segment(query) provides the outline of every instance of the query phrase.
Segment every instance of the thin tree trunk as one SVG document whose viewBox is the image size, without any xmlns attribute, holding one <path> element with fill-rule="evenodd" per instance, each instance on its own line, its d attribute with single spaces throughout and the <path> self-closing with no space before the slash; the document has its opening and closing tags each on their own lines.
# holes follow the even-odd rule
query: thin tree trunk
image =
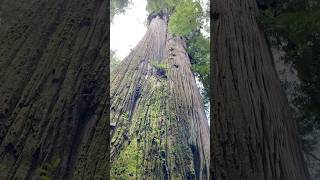
<svg viewBox="0 0 320 180">
<path fill-rule="evenodd" d="M 107 17 L 108 13 L 107 0 L 39 0 L 34 2 L 29 10 L 8 30 L 7 34 L 0 39 L 0 168 L 0 179 L 39 179 L 39 175 L 56 179 L 91 179 L 99 177 L 108 177 L 107 167 L 109 163 L 108 149 L 109 145 L 108 141 L 109 133 L 105 127 L 108 123 L 107 113 L 108 109 L 107 104 L 107 75 L 108 71 L 107 62 L 108 21 Z"/>
<path fill-rule="evenodd" d="M 171 37 L 167 31 L 167 23 L 166 16 L 158 17 L 152 20 L 144 37 L 128 56 L 111 75 L 111 125 L 114 129 L 112 133 L 111 148 L 111 177 L 117 179 L 195 179 L 209 179 L 209 128 L 200 94 L 193 75 L 190 69 L 190 61 L 185 50 L 186 46 L 184 40 L 178 37 Z"/>
<path fill-rule="evenodd" d="M 301 180 L 310 179 L 303 158 L 301 145 L 297 132 L 296 123 L 293 119 L 289 108 L 288 103 L 277 76 L 274 66 L 273 58 L 263 33 L 256 22 L 257 10 L 256 0 L 215 0 L 213 11 L 214 18 L 213 49 L 213 90 L 211 94 L 214 100 L 213 111 L 214 117 L 211 131 L 212 143 L 211 153 L 214 177 L 218 180 L 222 179 L 265 180 Z"/>
</svg>

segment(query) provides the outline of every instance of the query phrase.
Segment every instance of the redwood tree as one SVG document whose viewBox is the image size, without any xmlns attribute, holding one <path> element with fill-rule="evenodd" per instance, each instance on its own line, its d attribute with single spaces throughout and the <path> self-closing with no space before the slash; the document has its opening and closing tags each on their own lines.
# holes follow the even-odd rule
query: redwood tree
<svg viewBox="0 0 320 180">
<path fill-rule="evenodd" d="M 300 142 L 295 122 L 290 111 L 287 100 L 276 73 L 272 55 L 264 34 L 257 24 L 258 8 L 255 0 L 215 0 L 213 4 L 212 18 L 214 23 L 213 32 L 213 50 L 212 89 L 211 94 L 214 100 L 213 109 L 213 122 L 211 128 L 211 138 L 212 142 L 211 155 L 213 176 L 218 180 L 223 179 L 244 179 L 275 180 L 279 179 L 292 180 L 310 179 L 305 165 Z M 260 5 L 264 1 L 258 1 Z M 271 2 L 267 0 L 264 4 Z"/>
<path fill-rule="evenodd" d="M 118 179 L 209 179 L 209 127 L 203 107 L 203 103 L 192 72 L 184 38 L 171 35 L 168 31 L 168 16 L 165 10 L 149 18 L 150 22 L 147 32 L 141 41 L 111 74 L 111 125 L 112 130 L 111 151 L 111 178 Z"/>
</svg>

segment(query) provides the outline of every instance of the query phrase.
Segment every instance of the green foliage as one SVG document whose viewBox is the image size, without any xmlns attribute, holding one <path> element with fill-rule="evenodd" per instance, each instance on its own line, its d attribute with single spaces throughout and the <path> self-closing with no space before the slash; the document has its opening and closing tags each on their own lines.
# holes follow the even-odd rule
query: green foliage
<svg viewBox="0 0 320 180">
<path fill-rule="evenodd" d="M 193 32 L 200 29 L 203 20 L 205 20 L 207 14 L 203 11 L 199 0 L 194 0 L 196 1 L 190 0 L 147 0 L 147 9 L 150 14 L 156 13 L 160 11 L 164 11 L 170 15 L 169 25 L 169 30 L 172 34 L 180 36 L 185 36 L 189 35 Z"/>
<path fill-rule="evenodd" d="M 116 57 L 112 57 L 111 59 L 110 66 L 110 70 L 112 71 L 120 64 L 120 60 Z"/>
<path fill-rule="evenodd" d="M 114 16 L 117 14 L 124 13 L 125 11 L 125 9 L 128 5 L 130 3 L 129 0 L 111 0 L 110 3 L 110 17 L 112 22 Z"/>
<path fill-rule="evenodd" d="M 6 171 L 7 166 L 3 164 L 0 164 L 0 173 L 4 171 L 5 169 Z"/>
<path fill-rule="evenodd" d="M 60 158 L 54 158 L 54 159 L 51 164 L 51 167 L 50 168 L 54 170 L 54 169 L 58 168 L 59 165 L 61 161 Z"/>
<path fill-rule="evenodd" d="M 285 10 L 287 12 L 292 12 L 305 11 L 303 10 L 307 9 L 308 3 L 309 0 L 291 0 L 283 4 L 283 10 Z"/>
<path fill-rule="evenodd" d="M 140 176 L 141 172 L 139 164 L 140 166 L 142 155 L 142 153 L 138 146 L 137 140 L 133 139 L 129 145 L 123 150 L 121 152 L 119 156 L 115 162 L 111 165 L 111 178 L 114 179 L 136 179 Z"/>
<path fill-rule="evenodd" d="M 202 9 L 200 3 L 196 1 L 194 2 L 191 0 L 186 0 L 183 2 L 178 4 L 176 7 L 174 14 L 170 17 L 169 26 L 169 31 L 173 34 L 181 36 L 186 36 L 197 29 L 200 26 L 202 13 Z"/>
<path fill-rule="evenodd" d="M 152 12 L 158 12 L 162 9 L 166 8 L 165 1 L 163 0 L 148 0 L 147 3 L 147 8 L 146 6 L 147 11 L 151 13 Z"/>
<path fill-rule="evenodd" d="M 150 63 L 152 64 L 152 65 L 156 70 L 157 75 L 163 78 L 167 78 L 166 71 L 167 73 L 167 66 L 166 64 L 161 62 L 154 61 Z"/>
<path fill-rule="evenodd" d="M 111 72 L 119 65 L 121 60 L 119 59 L 121 58 L 117 57 L 115 53 L 117 52 L 114 50 L 110 50 L 110 68 Z"/>
<path fill-rule="evenodd" d="M 177 5 L 182 3 L 184 0 L 165 0 L 166 3 L 168 7 L 174 9 Z"/>
<path fill-rule="evenodd" d="M 151 62 L 151 63 L 153 66 L 154 67 L 158 70 L 164 70 L 165 72 L 166 68 L 167 68 L 165 63 L 157 62 Z"/>
<path fill-rule="evenodd" d="M 122 116 L 124 119 L 128 119 L 129 117 L 129 113 L 128 112 L 124 112 L 122 115 Z"/>
<path fill-rule="evenodd" d="M 159 12 L 161 10 L 169 10 L 167 11 L 172 12 L 178 4 L 179 4 L 185 0 L 148 0 L 147 3 L 147 8 L 146 8 L 148 12 L 152 13 L 153 12 Z"/>
<path fill-rule="evenodd" d="M 187 51 L 191 58 L 192 67 L 192 71 L 197 74 L 197 75 L 204 86 L 204 92 L 202 92 L 202 94 L 204 98 L 204 102 L 205 104 L 209 102 L 208 92 L 209 90 L 209 81 L 210 61 L 210 44 L 209 39 L 206 38 L 200 34 L 198 34 L 192 38 L 188 43 L 188 47 Z"/>
</svg>

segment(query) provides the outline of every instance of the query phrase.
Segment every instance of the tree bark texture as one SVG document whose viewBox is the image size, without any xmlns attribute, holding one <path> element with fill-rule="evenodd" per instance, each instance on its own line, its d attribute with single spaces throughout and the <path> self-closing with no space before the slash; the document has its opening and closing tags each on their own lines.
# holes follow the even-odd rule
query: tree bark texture
<svg viewBox="0 0 320 180">
<path fill-rule="evenodd" d="M 14 0 L 16 1 L 8 0 L 0 0 L 0 37 L 4 35 L 5 35 L 6 30 L 11 26 L 18 20 L 16 19 L 21 19 L 25 18 L 23 16 L 33 5 L 36 0 Z"/>
<path fill-rule="evenodd" d="M 305 180 L 309 178 L 302 154 L 302 150 L 295 122 L 292 117 L 287 100 L 276 73 L 272 56 L 265 37 L 255 20 L 258 14 L 256 0 L 215 0 L 212 9 L 214 23 L 213 32 L 213 52 L 212 79 L 213 87 L 211 92 L 214 102 L 212 111 L 214 116 L 211 131 L 212 144 L 211 149 L 212 170 L 215 179 L 220 180 L 252 180 Z"/>
<path fill-rule="evenodd" d="M 190 61 L 187 54 L 184 39 L 177 37 L 172 37 L 167 31 L 167 20 L 165 16 L 161 18 L 158 16 L 152 19 L 145 36 L 133 50 L 111 74 L 111 123 L 112 129 L 111 152 L 111 178 L 118 179 L 209 179 L 209 128 L 201 98 L 194 76 L 191 71 Z"/>
<path fill-rule="evenodd" d="M 108 0 L 35 0 L 28 10 L 10 27 L 5 35 L 1 36 L 0 43 L 0 167 L 0 179 L 38 179 L 42 176 L 54 179 L 88 179 L 108 177 L 109 150 L 109 124 L 107 114 L 108 110 L 107 106 L 108 94 L 107 89 L 109 68 L 107 62 L 109 36 L 108 25 Z M 22 1 L 16 1 L 18 7 L 23 5 Z"/>
</svg>

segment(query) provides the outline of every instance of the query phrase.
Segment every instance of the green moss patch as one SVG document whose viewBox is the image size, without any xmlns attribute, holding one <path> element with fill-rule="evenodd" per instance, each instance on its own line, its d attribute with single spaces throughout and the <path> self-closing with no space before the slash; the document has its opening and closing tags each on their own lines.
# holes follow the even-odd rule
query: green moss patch
<svg viewBox="0 0 320 180">
<path fill-rule="evenodd" d="M 138 145 L 136 138 L 134 138 L 128 146 L 123 150 L 122 151 L 116 161 L 112 164 L 111 171 L 111 179 L 127 179 L 139 179 L 141 172 L 140 166 L 142 157 L 142 153 Z"/>
</svg>

